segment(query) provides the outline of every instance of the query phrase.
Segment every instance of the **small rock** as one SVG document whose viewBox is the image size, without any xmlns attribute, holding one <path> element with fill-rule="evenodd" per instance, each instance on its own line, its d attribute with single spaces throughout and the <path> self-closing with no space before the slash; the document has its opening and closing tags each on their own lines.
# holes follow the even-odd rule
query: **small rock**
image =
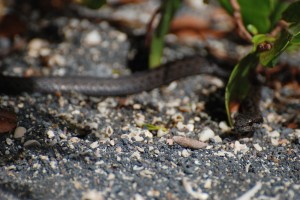
<svg viewBox="0 0 300 200">
<path fill-rule="evenodd" d="M 18 127 L 17 127 L 14 133 L 14 138 L 17 138 L 15 139 L 19 138 L 24 137 L 25 134 L 27 130 L 25 130 L 27 129 L 21 126 L 20 126 Z"/>
<path fill-rule="evenodd" d="M 274 146 L 278 146 L 279 144 L 279 140 L 274 138 L 271 138 L 271 144 Z"/>
<path fill-rule="evenodd" d="M 198 135 L 200 141 L 204 142 L 209 140 L 209 139 L 214 137 L 215 135 L 215 133 L 209 128 L 207 127 L 202 130 L 204 131 L 201 131 Z"/>
<path fill-rule="evenodd" d="M 102 192 L 101 192 L 94 190 L 90 190 L 86 192 L 83 194 L 83 195 L 81 200 L 104 200 L 104 198 Z"/>
<path fill-rule="evenodd" d="M 229 132 L 231 129 L 227 124 L 226 122 L 222 121 L 219 123 L 219 127 L 222 131 L 223 132 Z"/>
<path fill-rule="evenodd" d="M 166 144 L 171 146 L 174 145 L 174 140 L 172 139 L 167 139 L 166 142 Z"/>
<path fill-rule="evenodd" d="M 100 33 L 99 35 L 98 31 L 94 30 L 94 31 L 89 32 L 85 37 L 83 42 L 87 45 L 90 46 L 94 46 L 99 45 L 102 39 L 101 38 Z"/>
<path fill-rule="evenodd" d="M 94 142 L 90 144 L 90 148 L 94 149 L 98 147 L 99 145 L 97 141 L 95 142 Z"/>
<path fill-rule="evenodd" d="M 60 133 L 59 137 L 62 139 L 67 139 L 67 137 L 64 133 Z"/>
<path fill-rule="evenodd" d="M 12 145 L 13 143 L 13 142 L 10 138 L 6 138 L 6 141 L 7 145 Z"/>
<path fill-rule="evenodd" d="M 28 55 L 31 57 L 38 57 L 40 55 L 41 49 L 45 48 L 50 44 L 45 40 L 37 38 L 34 39 L 32 39 L 28 44 Z"/>
<path fill-rule="evenodd" d="M 139 113 L 138 112 L 135 116 L 134 120 L 135 124 L 139 127 L 142 127 L 145 123 L 145 116 Z"/>
<path fill-rule="evenodd" d="M 47 133 L 48 138 L 51 139 L 55 137 L 55 135 L 53 131 L 52 130 L 48 130 Z"/>
<path fill-rule="evenodd" d="M 40 147 L 42 145 L 36 140 L 29 140 L 24 143 L 24 147 L 29 147 L 36 146 Z"/>
<path fill-rule="evenodd" d="M 168 134 L 170 132 L 167 130 L 159 129 L 157 132 L 157 137 L 163 137 L 163 136 Z"/>
<path fill-rule="evenodd" d="M 190 155 L 190 154 L 185 148 L 181 153 L 182 157 L 189 157 Z"/>
<path fill-rule="evenodd" d="M 66 60 L 64 56 L 58 54 L 54 54 L 56 55 L 51 56 L 48 61 L 48 65 L 51 66 L 57 65 L 61 67 L 64 67 L 66 64 Z"/>
<path fill-rule="evenodd" d="M 208 189 L 211 189 L 212 187 L 212 179 L 208 179 L 205 181 L 204 188 Z"/>
<path fill-rule="evenodd" d="M 246 144 L 240 144 L 239 140 L 238 142 L 237 140 L 234 144 L 234 152 L 236 155 L 238 151 L 239 153 L 239 151 L 245 153 L 249 150 L 249 149 Z"/>
<path fill-rule="evenodd" d="M 185 129 L 185 125 L 180 121 L 179 121 L 176 126 L 176 127 L 179 131 L 183 131 Z"/>
<path fill-rule="evenodd" d="M 279 138 L 280 137 L 280 133 L 278 131 L 274 130 L 274 131 L 268 133 L 268 136 L 272 138 Z"/>
<path fill-rule="evenodd" d="M 222 138 L 221 137 L 217 135 L 218 136 L 214 136 L 213 139 L 216 143 L 222 143 Z"/>
<path fill-rule="evenodd" d="M 259 144 L 255 143 L 257 144 L 253 144 L 254 148 L 258 151 L 262 151 L 262 148 Z"/>
<path fill-rule="evenodd" d="M 133 107 L 133 109 L 138 110 L 140 110 L 142 106 L 140 105 L 142 104 L 134 104 Z"/>
<path fill-rule="evenodd" d="M 53 169 L 57 169 L 57 162 L 55 161 L 51 161 L 50 164 L 51 168 Z"/>
<path fill-rule="evenodd" d="M 187 124 L 186 126 L 187 130 L 191 132 L 194 131 L 194 124 Z"/>
<path fill-rule="evenodd" d="M 178 113 L 176 115 L 175 113 L 172 117 L 172 120 L 177 123 L 178 122 L 183 122 L 184 120 L 184 118 L 182 114 Z"/>
<path fill-rule="evenodd" d="M 105 132 L 106 136 L 110 137 L 113 133 L 114 131 L 111 126 L 107 126 Z"/>
</svg>

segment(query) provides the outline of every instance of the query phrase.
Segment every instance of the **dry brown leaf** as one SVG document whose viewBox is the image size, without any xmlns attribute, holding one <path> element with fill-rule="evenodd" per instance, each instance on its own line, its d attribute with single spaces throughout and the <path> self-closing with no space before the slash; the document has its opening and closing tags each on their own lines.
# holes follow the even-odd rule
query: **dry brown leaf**
<svg viewBox="0 0 300 200">
<path fill-rule="evenodd" d="M 181 136 L 174 136 L 173 139 L 176 143 L 183 147 L 191 148 L 192 149 L 197 149 L 204 148 L 209 144 L 200 141 L 198 140 L 193 139 Z"/>
<path fill-rule="evenodd" d="M 8 111 L 4 109 L 0 109 L 0 133 L 4 133 L 12 131 L 16 126 L 17 124 L 17 118 L 16 114 L 10 111 Z"/>
</svg>

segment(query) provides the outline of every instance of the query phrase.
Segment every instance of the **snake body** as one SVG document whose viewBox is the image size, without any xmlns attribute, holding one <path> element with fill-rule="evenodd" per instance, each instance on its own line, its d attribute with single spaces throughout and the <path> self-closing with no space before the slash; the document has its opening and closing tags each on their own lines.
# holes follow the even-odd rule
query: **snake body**
<svg viewBox="0 0 300 200">
<path fill-rule="evenodd" d="M 4 93 L 17 94 L 21 92 L 27 92 L 52 93 L 59 92 L 63 93 L 72 91 L 93 96 L 120 96 L 138 93 L 144 91 L 148 91 L 166 84 L 178 79 L 198 74 L 205 74 L 214 75 L 221 78 L 228 79 L 230 72 L 224 68 L 220 67 L 215 61 L 211 61 L 207 58 L 201 57 L 194 57 L 192 58 L 186 58 L 165 64 L 155 69 L 136 73 L 118 78 L 108 78 L 73 76 L 61 77 L 26 77 L 0 76 L 0 93 Z M 238 116 L 235 121 L 235 129 L 239 132 L 253 132 L 253 123 L 260 123 L 262 120 L 260 113 L 255 111 L 258 111 L 257 99 L 244 114 Z"/>
<path fill-rule="evenodd" d="M 119 96 L 137 93 L 150 90 L 169 83 L 175 80 L 185 77 L 197 74 L 209 74 L 224 78 L 229 76 L 229 72 L 222 68 L 218 65 L 202 57 L 195 57 L 193 58 L 187 58 L 177 61 L 168 63 L 155 69 L 136 73 L 118 78 L 108 78 L 73 76 L 63 77 L 22 77 L 0 76 L 0 92 L 7 93 L 34 92 L 44 93 L 67 92 L 72 91 L 93 96 Z"/>
</svg>

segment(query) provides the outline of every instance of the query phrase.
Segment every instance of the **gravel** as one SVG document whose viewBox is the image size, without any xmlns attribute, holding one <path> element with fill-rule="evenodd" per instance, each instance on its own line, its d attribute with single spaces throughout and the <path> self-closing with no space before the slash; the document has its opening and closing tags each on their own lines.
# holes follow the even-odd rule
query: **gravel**
<svg viewBox="0 0 300 200">
<path fill-rule="evenodd" d="M 290 116 L 299 116 L 299 110 L 290 108 L 295 105 L 285 105 L 287 113 L 274 102 L 273 89 L 267 86 L 262 87 L 263 98 L 261 104 L 265 120 L 262 127 L 258 127 L 253 135 L 241 137 L 230 134 L 224 112 L 208 112 L 207 100 L 214 98 L 225 84 L 219 78 L 199 75 L 181 80 L 151 91 L 125 97 L 96 98 L 74 93 L 62 95 L 21 94 L 14 96 L 0 95 L 0 106 L 10 107 L 17 113 L 18 123 L 15 132 L 0 135 L 0 199 L 73 199 L 97 200 L 108 199 L 258 199 L 300 199 L 300 129 L 287 128 L 286 119 Z M 73 75 L 116 76 L 127 74 L 131 71 L 125 67 L 129 45 L 126 35 L 105 22 L 97 24 L 85 19 L 61 16 L 53 16 L 49 18 L 38 18 L 30 24 L 30 29 L 42 24 L 50 24 L 58 27 L 60 42 L 52 42 L 43 36 L 30 38 L 28 48 L 19 53 L 13 53 L 0 61 L 0 69 L 5 74 Z M 178 142 L 182 138 L 194 142 L 196 146 L 191 146 Z M 222 98 L 216 98 L 215 110 L 223 106 Z M 149 124 L 153 126 L 151 130 Z"/>
</svg>

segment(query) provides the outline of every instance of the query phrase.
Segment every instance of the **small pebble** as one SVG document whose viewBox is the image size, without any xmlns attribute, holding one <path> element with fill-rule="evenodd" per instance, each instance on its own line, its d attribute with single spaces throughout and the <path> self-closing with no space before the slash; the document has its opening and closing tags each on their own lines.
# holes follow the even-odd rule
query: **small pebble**
<svg viewBox="0 0 300 200">
<path fill-rule="evenodd" d="M 86 192 L 84 192 L 82 197 L 81 200 L 104 200 L 104 198 L 102 192 L 101 192 L 94 190 L 90 190 Z"/>
<path fill-rule="evenodd" d="M 25 129 L 27 128 L 21 127 L 17 127 L 14 132 L 14 138 L 16 139 L 24 137 L 25 134 L 27 130 Z"/>
<path fill-rule="evenodd" d="M 134 104 L 133 107 L 133 109 L 138 110 L 140 110 L 142 106 L 140 105 L 142 104 Z"/>
<path fill-rule="evenodd" d="M 6 138 L 6 142 L 8 146 L 9 145 L 13 144 L 13 142 L 10 138 Z"/>
<path fill-rule="evenodd" d="M 214 136 L 213 139 L 216 143 L 222 143 L 222 138 L 221 137 L 217 135 L 218 136 Z"/>
<path fill-rule="evenodd" d="M 95 30 L 90 32 L 85 36 L 84 41 L 84 43 L 89 46 L 94 46 L 100 44 L 101 40 L 102 40 L 100 34 L 99 35 L 98 31 Z"/>
<path fill-rule="evenodd" d="M 99 145 L 97 141 L 92 143 L 91 142 L 90 146 L 93 150 L 94 149 L 98 147 Z"/>
<path fill-rule="evenodd" d="M 259 144 L 255 143 L 257 144 L 253 144 L 254 148 L 258 151 L 262 151 L 262 148 Z"/>
<path fill-rule="evenodd" d="M 157 132 L 157 137 L 163 137 L 163 136 L 168 134 L 170 132 L 167 130 L 159 129 Z"/>
<path fill-rule="evenodd" d="M 105 132 L 105 134 L 109 137 L 112 135 L 114 131 L 111 126 L 107 126 Z"/>
<path fill-rule="evenodd" d="M 38 146 L 38 147 L 42 145 L 36 140 L 29 140 L 24 143 L 24 147 L 27 147 Z"/>
<path fill-rule="evenodd" d="M 190 154 L 185 148 L 181 153 L 182 157 L 189 157 L 190 155 Z"/>
<path fill-rule="evenodd" d="M 184 118 L 182 114 L 178 113 L 172 116 L 172 120 L 175 122 L 183 122 L 184 120 Z"/>
<path fill-rule="evenodd" d="M 246 153 L 249 149 L 246 144 L 240 144 L 239 140 L 238 142 L 237 140 L 234 144 L 234 152 L 236 155 L 238 151 L 239 152 Z"/>
<path fill-rule="evenodd" d="M 274 138 L 271 138 L 271 144 L 274 146 L 278 146 L 279 144 L 279 140 Z"/>
<path fill-rule="evenodd" d="M 208 189 L 211 189 L 212 187 L 212 179 L 208 179 L 205 181 L 204 188 Z"/>
<path fill-rule="evenodd" d="M 51 161 L 50 164 L 51 168 L 53 169 L 57 169 L 57 162 L 55 161 Z"/>
<path fill-rule="evenodd" d="M 214 137 L 215 135 L 215 133 L 209 128 L 207 127 L 202 130 L 204 131 L 201 131 L 198 135 L 200 141 L 204 142 L 209 140 L 209 139 Z"/>
<path fill-rule="evenodd" d="M 186 126 L 187 130 L 191 132 L 194 131 L 194 125 L 192 124 L 187 124 Z"/>
<path fill-rule="evenodd" d="M 280 133 L 278 131 L 274 130 L 274 131 L 268 133 L 268 136 L 272 138 L 279 138 L 280 137 Z"/>
<path fill-rule="evenodd" d="M 48 138 L 51 139 L 55 137 L 55 135 L 53 131 L 52 130 L 48 130 L 47 133 Z"/>
<path fill-rule="evenodd" d="M 229 132 L 231 129 L 227 124 L 226 122 L 222 121 L 219 123 L 219 127 L 222 131 L 223 132 Z"/>
<path fill-rule="evenodd" d="M 67 139 L 67 137 L 64 133 L 60 133 L 59 137 L 62 139 Z"/>
<path fill-rule="evenodd" d="M 135 116 L 134 120 L 135 124 L 139 127 L 142 127 L 145 123 L 145 116 L 139 113 L 138 112 Z"/>
</svg>

